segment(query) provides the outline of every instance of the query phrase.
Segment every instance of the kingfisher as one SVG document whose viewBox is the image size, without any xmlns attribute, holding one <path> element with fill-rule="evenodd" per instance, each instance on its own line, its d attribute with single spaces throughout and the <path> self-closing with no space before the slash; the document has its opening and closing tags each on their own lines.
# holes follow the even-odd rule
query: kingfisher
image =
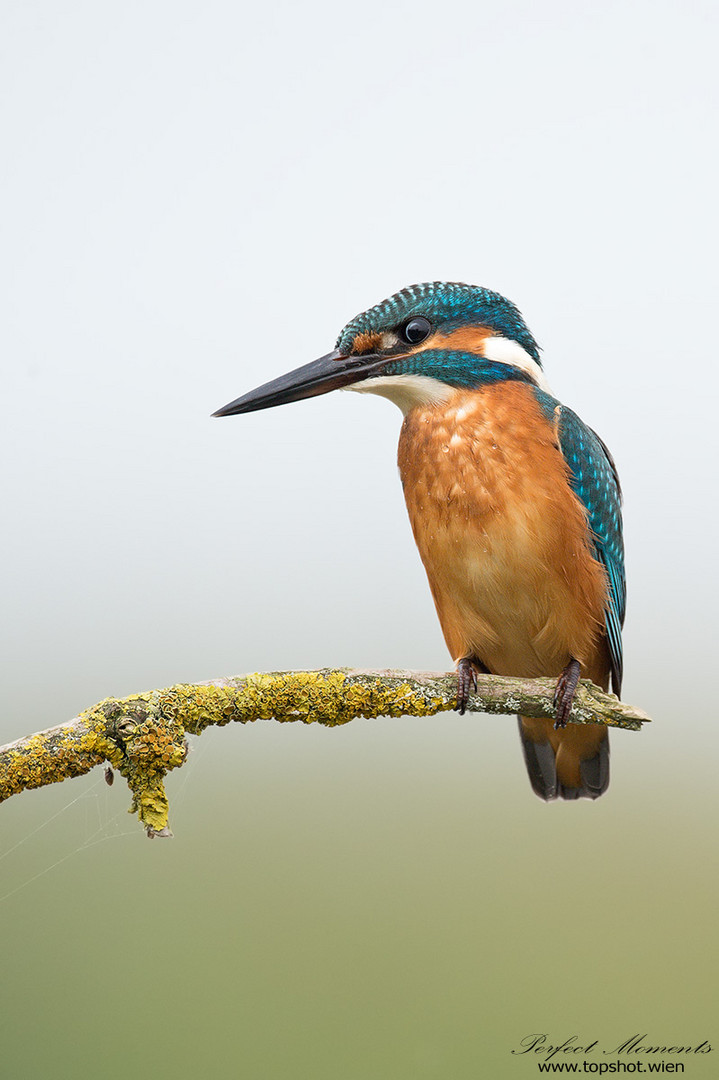
<svg viewBox="0 0 719 1080">
<path fill-rule="evenodd" d="M 626 598 L 620 484 L 612 456 L 600 437 L 552 394 L 544 374 L 538 345 L 515 304 L 486 288 L 451 281 L 411 285 L 352 319 L 341 332 L 333 351 L 236 399 L 212 415 L 229 416 L 293 402 L 340 388 L 384 396 L 400 407 L 404 417 L 399 441 L 398 466 L 412 530 L 426 573 L 445 640 L 457 669 L 457 710 L 464 713 L 478 673 L 525 677 L 556 676 L 555 719 L 518 718 L 525 763 L 533 791 L 545 800 L 600 797 L 609 784 L 609 741 L 605 725 L 566 725 L 580 675 L 620 695 L 623 669 L 622 636 Z"/>
</svg>

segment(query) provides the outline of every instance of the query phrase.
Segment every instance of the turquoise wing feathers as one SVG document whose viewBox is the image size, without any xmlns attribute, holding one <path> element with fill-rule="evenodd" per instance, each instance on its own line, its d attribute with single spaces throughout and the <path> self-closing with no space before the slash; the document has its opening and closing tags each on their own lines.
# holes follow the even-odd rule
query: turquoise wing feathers
<svg viewBox="0 0 719 1080">
<path fill-rule="evenodd" d="M 549 422 L 556 422 L 560 448 L 568 467 L 570 486 L 587 510 L 595 555 L 605 568 L 610 601 L 604 618 L 611 663 L 612 688 L 618 697 L 621 692 L 623 669 L 622 631 L 626 606 L 626 588 L 621 507 L 622 496 L 617 470 L 610 452 L 599 436 L 570 409 L 539 388 L 535 388 L 534 393 Z"/>
<path fill-rule="evenodd" d="M 569 408 L 561 406 L 558 428 L 560 447 L 570 471 L 570 486 L 586 508 L 596 556 L 605 568 L 609 590 L 609 605 L 604 617 L 610 654 L 613 691 L 620 696 L 623 670 L 622 630 L 626 606 L 626 587 L 621 508 L 621 488 L 615 464 L 609 451 L 597 434 L 590 428 Z"/>
</svg>

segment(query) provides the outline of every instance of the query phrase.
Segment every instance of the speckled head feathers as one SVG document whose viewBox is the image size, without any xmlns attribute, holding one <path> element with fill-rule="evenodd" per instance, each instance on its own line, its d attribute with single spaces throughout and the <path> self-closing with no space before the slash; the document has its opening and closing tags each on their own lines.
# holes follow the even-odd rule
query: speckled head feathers
<svg viewBox="0 0 719 1080">
<path fill-rule="evenodd" d="M 337 341 L 337 349 L 348 353 L 357 335 L 393 329 L 413 317 L 422 316 L 428 319 L 436 329 L 446 332 L 465 326 L 486 326 L 505 338 L 515 341 L 541 366 L 538 346 L 516 306 L 503 296 L 486 288 L 455 282 L 432 282 L 411 285 L 357 316 L 344 327 Z"/>
</svg>

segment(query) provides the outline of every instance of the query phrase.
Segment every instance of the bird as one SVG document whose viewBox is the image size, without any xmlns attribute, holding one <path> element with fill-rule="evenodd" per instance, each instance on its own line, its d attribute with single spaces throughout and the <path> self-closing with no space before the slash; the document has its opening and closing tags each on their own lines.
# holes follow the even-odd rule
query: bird
<svg viewBox="0 0 719 1080">
<path fill-rule="evenodd" d="M 212 414 L 218 418 L 264 409 L 341 389 L 380 395 L 395 403 L 403 413 L 397 461 L 411 527 L 427 577 L 444 637 L 457 671 L 457 709 L 464 713 L 479 674 L 556 678 L 553 719 L 518 717 L 523 756 L 533 792 L 544 800 L 598 798 L 609 786 L 609 746 L 607 726 L 567 724 L 580 676 L 620 696 L 623 670 L 622 636 L 626 599 L 620 482 L 612 456 L 600 437 L 552 393 L 545 376 L 539 347 L 516 305 L 491 289 L 457 282 L 427 282 L 409 286 L 356 316 L 342 328 L 333 351 L 236 399 Z"/>
</svg>

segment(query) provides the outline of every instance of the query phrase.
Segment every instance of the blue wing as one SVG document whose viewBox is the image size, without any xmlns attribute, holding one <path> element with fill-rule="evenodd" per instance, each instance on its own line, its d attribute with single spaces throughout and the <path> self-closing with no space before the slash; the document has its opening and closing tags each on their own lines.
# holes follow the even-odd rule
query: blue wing
<svg viewBox="0 0 719 1080">
<path fill-rule="evenodd" d="M 560 448 L 570 471 L 570 486 L 587 510 L 595 554 L 605 568 L 609 590 L 609 605 L 605 614 L 605 622 L 610 656 L 613 691 L 620 696 L 623 670 L 622 626 L 624 622 L 626 603 L 626 589 L 621 509 L 621 489 L 614 461 L 603 441 L 570 409 L 561 404 L 558 423 L 558 432 Z M 537 397 L 547 414 L 551 411 L 556 418 L 557 401 L 541 391 L 536 391 Z"/>
<path fill-rule="evenodd" d="M 604 616 L 610 653 L 613 690 L 619 696 L 621 690 L 623 667 L 622 630 L 626 606 L 626 588 L 621 509 L 621 489 L 614 461 L 602 440 L 570 409 L 562 405 L 558 428 L 560 447 L 570 470 L 570 486 L 587 509 L 596 555 L 606 569 L 609 588 L 609 606 Z"/>
</svg>

